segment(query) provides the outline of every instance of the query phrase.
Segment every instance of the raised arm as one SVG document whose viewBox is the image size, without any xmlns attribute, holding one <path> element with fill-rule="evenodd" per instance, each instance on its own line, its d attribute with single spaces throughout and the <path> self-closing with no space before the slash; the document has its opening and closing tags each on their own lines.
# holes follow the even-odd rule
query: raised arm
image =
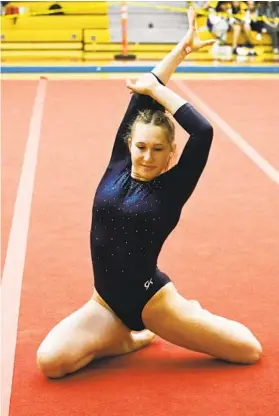
<svg viewBox="0 0 279 416">
<path fill-rule="evenodd" d="M 175 196 L 181 205 L 185 203 L 194 190 L 197 184 L 207 162 L 208 157 L 213 137 L 213 129 L 211 125 L 192 105 L 188 103 L 181 97 L 166 87 L 159 85 L 151 91 L 152 97 L 160 103 L 173 115 L 175 119 L 190 136 L 184 147 L 180 158 L 176 166 L 169 173 L 170 186 Z"/>
<path fill-rule="evenodd" d="M 180 202 L 184 204 L 191 195 L 195 188 L 207 163 L 213 137 L 213 127 L 192 105 L 187 103 L 178 109 L 178 111 L 173 115 L 176 120 L 187 133 L 190 134 L 188 141 L 185 145 L 179 160 L 177 164 L 170 173 L 171 182 L 175 184 L 173 189 Z"/>
<path fill-rule="evenodd" d="M 152 71 L 162 82 L 165 86 L 169 80 L 176 69 L 185 58 L 188 54 L 195 50 L 201 49 L 203 47 L 211 45 L 216 41 L 216 39 L 212 39 L 205 41 L 201 41 L 198 36 L 198 30 L 196 18 L 196 13 L 193 8 L 189 8 L 187 15 L 188 17 L 188 29 L 186 34 L 181 40 L 173 49 L 170 53 L 165 56 L 155 67 Z"/>
<path fill-rule="evenodd" d="M 130 153 L 126 144 L 125 139 L 131 125 L 138 114 L 138 112 L 145 109 L 158 110 L 165 111 L 164 107 L 157 102 L 150 96 L 135 93 L 132 97 L 123 119 L 117 132 L 113 148 L 109 165 L 110 166 L 117 162 L 122 161 L 130 157 Z M 159 81 L 158 81 L 156 76 L 149 74 L 149 75 L 154 83 L 159 85 Z"/>
<path fill-rule="evenodd" d="M 146 109 L 165 111 L 165 109 L 174 114 L 186 101 L 164 86 L 170 78 L 177 67 L 189 52 L 199 49 L 204 46 L 212 44 L 216 40 L 202 41 L 200 40 L 197 33 L 196 16 L 194 9 L 190 8 L 188 12 L 189 27 L 185 36 L 167 56 L 160 62 L 156 66 L 152 71 L 152 74 L 145 74 L 138 79 L 134 85 L 129 79 L 126 86 L 134 93 L 122 122 L 118 130 L 113 148 L 110 164 L 126 159 L 130 156 L 125 140 L 129 127 L 133 122 L 139 111 Z"/>
<path fill-rule="evenodd" d="M 181 204 L 185 203 L 195 188 L 206 164 L 213 136 L 213 129 L 211 125 L 191 104 L 187 103 L 185 99 L 181 97 L 167 87 L 160 84 L 154 85 L 150 80 L 150 75 L 135 84 L 127 87 L 131 89 L 135 89 L 143 94 L 147 94 L 167 109 L 173 115 L 176 120 L 190 136 L 184 148 L 181 156 L 177 165 L 169 171 L 166 175 L 170 183 L 170 187 L 175 197 Z"/>
<path fill-rule="evenodd" d="M 215 39 L 204 41 L 199 40 L 196 17 L 196 13 L 194 9 L 190 7 L 187 14 L 189 27 L 185 36 L 173 49 L 170 53 L 165 56 L 155 67 L 152 72 L 161 83 L 154 83 L 152 78 L 148 73 L 139 78 L 134 84 L 130 81 L 127 82 L 127 86 L 131 91 L 151 97 L 158 102 L 166 109 L 173 114 L 177 111 L 179 107 L 185 103 L 185 100 L 184 100 L 172 91 L 165 87 L 165 86 L 178 66 L 191 51 L 199 49 L 203 47 L 214 43 Z"/>
<path fill-rule="evenodd" d="M 151 81 L 150 74 L 140 79 L 134 84 L 128 81 L 127 86 L 131 91 L 150 96 L 172 114 L 176 120 L 190 136 L 184 148 L 178 163 L 171 171 L 166 174 L 171 183 L 171 188 L 182 204 L 188 199 L 196 186 L 206 164 L 213 136 L 213 129 L 210 123 L 190 104 L 183 98 L 165 86 L 160 84 L 154 85 Z M 157 66 L 153 72 L 162 80 L 166 82 L 169 78 L 175 65 L 175 61 L 182 44 L 177 49 L 177 54 L 170 55 Z M 196 30 L 196 18 L 195 13 L 192 9 L 188 12 L 189 22 L 192 22 L 188 31 L 188 45 L 193 49 L 197 48 L 197 45 L 205 46 L 199 39 Z"/>
</svg>

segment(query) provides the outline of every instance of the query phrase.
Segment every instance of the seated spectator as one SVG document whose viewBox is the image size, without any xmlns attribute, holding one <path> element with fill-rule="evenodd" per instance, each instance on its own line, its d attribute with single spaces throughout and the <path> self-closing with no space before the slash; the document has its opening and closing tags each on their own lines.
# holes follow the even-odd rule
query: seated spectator
<svg viewBox="0 0 279 416">
<path fill-rule="evenodd" d="M 257 32 L 257 39 L 259 40 L 261 39 L 261 35 L 263 28 L 263 22 L 258 19 L 260 13 L 259 6 L 261 2 L 255 1 L 247 1 L 247 7 L 245 15 L 245 20 L 249 25 L 250 23 L 251 30 Z"/>
<path fill-rule="evenodd" d="M 274 19 L 279 17 L 279 1 L 266 1 L 264 2 L 260 2 L 262 3 L 260 7 L 260 15 L 263 16 L 263 26 L 265 30 L 266 31 L 271 35 L 272 39 L 272 41 L 273 53 L 278 54 L 279 52 L 279 24 Z"/>
<path fill-rule="evenodd" d="M 210 8 L 215 9 L 218 3 L 218 1 L 192 1 L 194 2 L 189 2 L 187 3 L 191 3 L 192 7 L 193 7 L 197 10 L 197 14 L 200 11 L 204 10 L 208 10 Z"/>
<path fill-rule="evenodd" d="M 209 8 L 209 13 L 208 17 L 207 24 L 209 31 L 215 35 L 219 41 L 219 43 L 224 44 L 226 43 L 226 36 L 229 29 L 230 29 L 229 18 L 225 16 L 223 16 L 217 13 L 225 13 L 227 12 L 229 7 L 230 7 L 230 2 L 228 1 L 219 1 L 216 6 L 215 8 Z"/>
<path fill-rule="evenodd" d="M 254 46 L 252 42 L 251 33 L 251 27 L 250 23 L 245 20 L 246 11 L 247 5 L 243 2 L 237 1 L 233 1 L 232 4 L 231 11 L 233 15 L 238 15 L 238 17 L 234 17 L 230 19 L 231 24 L 233 29 L 233 44 L 232 46 L 234 55 L 238 55 L 238 45 L 239 47 L 238 40 L 242 32 L 246 40 L 244 46 L 250 49 L 249 56 L 255 56 L 257 55 L 254 50 Z"/>
</svg>

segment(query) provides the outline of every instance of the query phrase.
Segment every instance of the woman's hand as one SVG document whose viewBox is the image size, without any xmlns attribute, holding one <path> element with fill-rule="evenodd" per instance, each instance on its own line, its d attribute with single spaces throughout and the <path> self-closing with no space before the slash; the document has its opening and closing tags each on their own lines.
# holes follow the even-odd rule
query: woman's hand
<svg viewBox="0 0 279 416">
<path fill-rule="evenodd" d="M 134 83 L 132 83 L 131 80 L 127 80 L 126 83 L 127 88 L 129 89 L 131 94 L 134 92 L 137 93 L 147 95 L 152 95 L 152 90 L 153 92 L 155 88 L 160 85 L 155 76 L 150 73 L 148 73 L 143 75 Z"/>
<path fill-rule="evenodd" d="M 188 55 L 190 52 L 198 50 L 206 46 L 209 46 L 216 42 L 216 39 L 212 39 L 203 41 L 199 38 L 198 33 L 198 29 L 195 10 L 191 7 L 190 7 L 187 13 L 189 26 L 188 30 L 186 34 L 184 47 Z"/>
</svg>

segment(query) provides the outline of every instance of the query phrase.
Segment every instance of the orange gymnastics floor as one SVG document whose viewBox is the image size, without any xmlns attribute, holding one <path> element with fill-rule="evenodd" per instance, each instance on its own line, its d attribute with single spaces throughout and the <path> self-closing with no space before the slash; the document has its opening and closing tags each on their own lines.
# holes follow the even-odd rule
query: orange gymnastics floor
<svg viewBox="0 0 279 416">
<path fill-rule="evenodd" d="M 209 161 L 198 187 L 185 207 L 179 224 L 164 246 L 158 266 L 170 276 L 185 297 L 198 300 L 210 311 L 245 323 L 262 342 L 264 353 L 261 361 L 255 366 L 232 365 L 171 345 L 157 337 L 149 347 L 130 355 L 94 362 L 85 369 L 61 380 L 46 380 L 36 367 L 35 354 L 39 344 L 53 325 L 87 301 L 91 295 L 93 282 L 89 248 L 89 235 L 93 194 L 106 165 L 117 128 L 124 113 L 129 98 L 124 79 L 62 80 L 2 80 L 2 260 L 2 279 L 4 344 L 3 365 L 3 416 L 73 416 L 171 416 L 276 416 L 279 408 L 279 335 L 279 220 L 279 152 L 278 129 L 279 88 L 278 79 L 264 77 L 247 79 L 176 79 L 169 85 L 195 105 L 214 124 L 215 136 Z M 179 126 L 176 137 L 181 148 L 186 138 Z"/>
</svg>

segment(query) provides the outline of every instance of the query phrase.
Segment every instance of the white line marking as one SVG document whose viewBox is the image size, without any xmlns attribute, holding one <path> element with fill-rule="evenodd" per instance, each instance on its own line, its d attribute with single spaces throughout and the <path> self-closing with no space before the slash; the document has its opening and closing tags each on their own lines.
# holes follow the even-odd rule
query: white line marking
<svg viewBox="0 0 279 416">
<path fill-rule="evenodd" d="M 201 112 L 220 128 L 226 135 L 229 138 L 260 168 L 264 172 L 268 175 L 270 179 L 279 184 L 279 173 L 274 167 L 270 165 L 268 161 L 263 158 L 246 140 L 231 127 L 216 113 L 211 109 L 193 92 L 181 81 L 173 80 L 173 81 L 177 86 L 186 96 L 189 100 L 199 108 Z"/>
<path fill-rule="evenodd" d="M 46 80 L 40 80 L 37 89 L 36 94 L 25 152 L 21 175 L 14 209 L 14 213 L 9 237 L 6 258 L 2 276 L 1 298 L 2 308 L 2 378 L 2 416 L 9 416 L 9 411 L 13 376 L 18 324 L 22 282 L 23 276 L 29 226 L 30 215 L 36 169 L 41 127 L 43 114 L 43 108 L 46 91 Z"/>
</svg>

